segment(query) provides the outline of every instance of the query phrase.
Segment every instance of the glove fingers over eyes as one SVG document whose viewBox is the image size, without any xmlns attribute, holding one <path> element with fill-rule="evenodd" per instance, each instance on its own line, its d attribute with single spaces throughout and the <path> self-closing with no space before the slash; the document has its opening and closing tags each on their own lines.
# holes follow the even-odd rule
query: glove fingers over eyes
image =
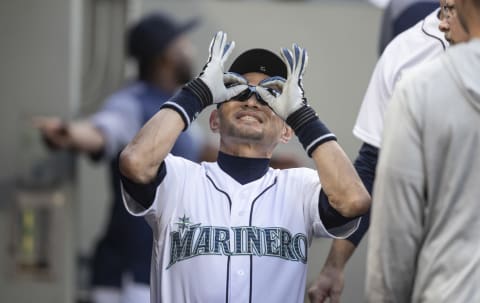
<svg viewBox="0 0 480 303">
<path fill-rule="evenodd" d="M 277 76 L 273 77 L 267 78 L 259 82 L 258 86 L 256 87 L 256 91 L 265 102 L 271 107 L 271 104 L 277 103 L 277 97 L 279 97 L 283 90 L 285 85 L 286 80 L 284 78 Z"/>
<path fill-rule="evenodd" d="M 308 60 L 308 56 L 306 50 L 294 44 L 293 47 L 293 52 L 286 48 L 282 48 L 280 52 L 281 57 L 287 68 L 287 78 L 284 84 L 280 82 L 282 80 L 273 78 L 262 81 L 258 90 L 260 95 L 268 104 L 278 116 L 287 121 L 288 116 L 306 104 L 304 94 L 302 80 Z M 277 96 L 274 95 L 271 88 L 276 86 L 282 88 L 281 94 Z"/>
<path fill-rule="evenodd" d="M 208 60 L 204 68 L 199 77 L 206 85 L 210 91 L 212 99 L 209 103 L 219 103 L 229 99 L 229 93 L 224 83 L 224 66 L 235 46 L 235 41 L 228 42 L 226 33 L 219 31 L 215 35 L 210 44 Z"/>
<path fill-rule="evenodd" d="M 242 76 L 236 73 L 230 72 L 224 73 L 223 80 L 223 81 L 226 88 L 226 97 L 225 101 L 227 101 L 231 99 L 235 96 L 236 96 L 248 88 L 248 81 Z"/>
</svg>

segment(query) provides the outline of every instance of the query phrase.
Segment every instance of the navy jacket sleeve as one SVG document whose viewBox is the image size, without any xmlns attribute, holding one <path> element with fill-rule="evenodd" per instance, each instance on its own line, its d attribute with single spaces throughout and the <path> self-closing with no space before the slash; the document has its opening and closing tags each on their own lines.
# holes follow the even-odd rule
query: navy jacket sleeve
<svg viewBox="0 0 480 303">
<path fill-rule="evenodd" d="M 365 187 L 370 194 L 372 194 L 376 168 L 378 159 L 379 149 L 371 145 L 364 143 L 361 147 L 358 155 L 354 163 L 354 166 Z M 347 239 L 353 243 L 356 247 L 358 245 L 367 231 L 369 227 L 370 217 L 370 209 L 362 218 L 359 228 Z"/>
</svg>

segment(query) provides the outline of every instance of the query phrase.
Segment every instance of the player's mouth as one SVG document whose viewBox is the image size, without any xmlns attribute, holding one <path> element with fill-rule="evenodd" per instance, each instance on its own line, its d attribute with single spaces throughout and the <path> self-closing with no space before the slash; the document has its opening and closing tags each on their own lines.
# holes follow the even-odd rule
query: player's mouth
<svg viewBox="0 0 480 303">
<path fill-rule="evenodd" d="M 236 119 L 237 119 L 243 122 L 254 122 L 263 123 L 263 120 L 261 116 L 254 112 L 248 111 L 250 112 L 241 112 L 236 115 Z"/>
</svg>

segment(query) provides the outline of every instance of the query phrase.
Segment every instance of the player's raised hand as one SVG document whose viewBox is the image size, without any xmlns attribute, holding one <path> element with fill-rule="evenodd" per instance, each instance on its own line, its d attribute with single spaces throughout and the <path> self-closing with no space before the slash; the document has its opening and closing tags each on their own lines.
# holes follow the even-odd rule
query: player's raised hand
<svg viewBox="0 0 480 303">
<path fill-rule="evenodd" d="M 283 83 L 277 77 L 264 79 L 255 89 L 260 96 L 272 109 L 276 114 L 285 120 L 288 125 L 292 128 L 309 156 L 311 156 L 313 151 L 320 145 L 328 141 L 336 140 L 335 136 L 319 119 L 314 109 L 309 106 L 304 95 L 303 82 L 303 77 L 308 61 L 308 55 L 305 49 L 304 49 L 293 43 L 292 51 L 286 48 L 282 48 L 280 54 L 287 68 L 287 80 Z M 281 87 L 281 93 L 276 89 L 273 87 Z"/>
<path fill-rule="evenodd" d="M 195 120 L 203 109 L 214 103 L 220 103 L 230 99 L 246 89 L 248 86 L 244 78 L 233 73 L 224 73 L 224 66 L 235 45 L 233 41 L 227 43 L 227 34 L 219 30 L 210 43 L 208 60 L 199 76 L 188 83 L 169 100 L 163 104 L 161 108 L 171 108 L 179 113 L 185 125 L 184 130 L 188 128 L 191 122 Z"/>
<path fill-rule="evenodd" d="M 210 43 L 209 52 L 209 56 L 207 62 L 202 71 L 199 77 L 208 87 L 212 96 L 212 103 L 219 103 L 231 99 L 231 98 L 247 88 L 244 78 L 232 73 L 224 73 L 224 66 L 235 46 L 235 42 L 233 41 L 228 42 L 226 33 L 222 31 L 218 31 Z M 234 85 L 227 87 L 224 83 L 237 83 L 241 85 Z"/>
<path fill-rule="evenodd" d="M 277 115 L 281 117 L 285 120 L 293 113 L 302 107 L 306 105 L 306 101 L 304 97 L 304 92 L 302 80 L 308 61 L 308 55 L 306 50 L 293 43 L 292 51 L 286 48 L 281 49 L 280 54 L 287 67 L 287 80 L 283 83 L 278 77 L 268 78 L 261 82 L 257 90 L 261 97 L 264 99 Z M 281 87 L 281 94 L 277 95 L 269 88 L 274 87 Z"/>
</svg>

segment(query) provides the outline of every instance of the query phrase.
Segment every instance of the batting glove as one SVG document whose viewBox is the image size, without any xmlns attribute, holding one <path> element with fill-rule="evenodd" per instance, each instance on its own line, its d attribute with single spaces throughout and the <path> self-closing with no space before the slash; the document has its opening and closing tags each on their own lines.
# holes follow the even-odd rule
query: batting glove
<svg viewBox="0 0 480 303">
<path fill-rule="evenodd" d="M 280 54 L 287 67 L 287 77 L 286 81 L 278 77 L 268 78 L 259 83 L 258 91 L 260 95 L 274 111 L 279 116 L 285 120 L 294 112 L 300 108 L 306 105 L 302 83 L 302 79 L 308 60 L 308 56 L 305 50 L 294 44 L 293 48 L 295 56 L 293 56 L 291 51 L 286 48 L 282 48 Z M 281 94 L 277 96 L 273 92 L 272 88 L 281 88 Z"/>
<path fill-rule="evenodd" d="M 310 157 L 314 149 L 325 142 L 336 139 L 335 135 L 320 121 L 314 109 L 309 106 L 304 95 L 303 78 L 308 61 L 308 55 L 306 50 L 293 43 L 293 52 L 286 48 L 282 48 L 280 52 L 281 57 L 287 68 L 287 79 L 284 81 L 277 77 L 266 79 L 259 84 L 257 91 L 263 100 L 265 100 L 275 113 L 287 122 L 287 123 L 295 132 Z M 281 90 L 281 94 L 276 93 L 279 87 Z"/>
<path fill-rule="evenodd" d="M 235 85 L 228 88 L 226 87 L 225 83 L 230 84 L 232 83 L 247 84 L 245 79 L 239 75 L 234 73 L 230 73 L 224 74 L 224 66 L 235 46 L 235 41 L 227 42 L 227 34 L 221 31 L 219 31 L 212 40 L 209 49 L 209 56 L 205 66 L 199 77 L 208 87 L 212 95 L 212 98 L 210 104 L 215 103 L 220 103 L 230 99 L 247 88 L 245 87 Z"/>
<path fill-rule="evenodd" d="M 227 42 L 227 34 L 222 31 L 218 31 L 210 43 L 209 52 L 209 56 L 207 62 L 199 76 L 188 83 L 168 101 L 163 104 L 161 108 L 170 108 L 176 110 L 181 116 L 185 124 L 184 130 L 187 129 L 191 122 L 196 119 L 200 112 L 209 105 L 223 102 L 232 98 L 248 87 L 244 78 L 234 73 L 224 73 L 224 65 L 233 50 L 235 45 L 234 41 Z"/>
</svg>

